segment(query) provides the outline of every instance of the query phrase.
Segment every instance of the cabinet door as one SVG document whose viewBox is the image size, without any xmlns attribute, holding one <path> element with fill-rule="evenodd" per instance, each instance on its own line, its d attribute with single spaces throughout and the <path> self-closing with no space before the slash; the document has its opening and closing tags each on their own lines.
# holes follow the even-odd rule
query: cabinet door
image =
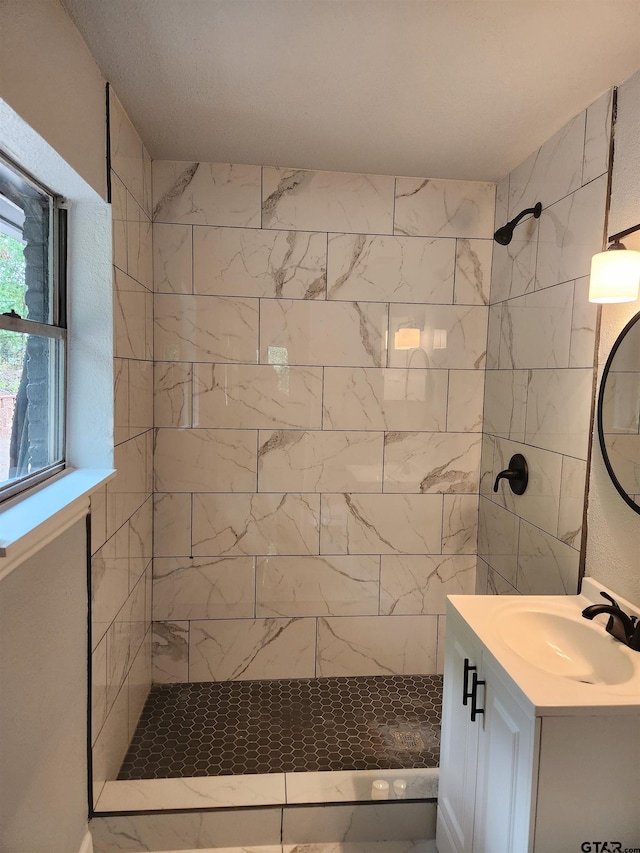
<svg viewBox="0 0 640 853">
<path fill-rule="evenodd" d="M 443 701 L 440 768 L 436 843 L 439 853 L 461 853 L 472 849 L 478 733 L 483 717 L 479 717 L 472 723 L 470 717 L 471 703 L 463 704 L 463 689 L 466 678 L 470 683 L 472 675 L 465 670 L 465 661 L 472 666 L 480 667 L 480 647 L 471 635 L 449 615 L 447 623 Z"/>
<path fill-rule="evenodd" d="M 484 728 L 479 739 L 477 763 L 477 784 L 473 844 L 473 853 L 525 853 L 532 849 L 533 791 L 533 775 L 538 763 L 534 760 L 534 748 L 537 743 L 535 718 L 526 712 L 502 683 L 496 671 L 490 667 L 486 654 L 483 661 L 484 697 Z"/>
</svg>

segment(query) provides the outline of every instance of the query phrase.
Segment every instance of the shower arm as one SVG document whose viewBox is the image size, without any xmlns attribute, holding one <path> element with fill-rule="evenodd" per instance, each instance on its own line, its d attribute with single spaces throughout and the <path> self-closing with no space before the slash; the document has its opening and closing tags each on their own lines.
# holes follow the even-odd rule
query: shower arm
<svg viewBox="0 0 640 853">
<path fill-rule="evenodd" d="M 542 203 L 538 202 L 534 207 L 523 210 L 515 217 L 505 225 L 498 229 L 494 235 L 494 240 L 502 245 L 508 245 L 511 241 L 514 229 L 524 216 L 531 214 L 536 220 L 541 216 L 542 208 Z"/>
</svg>

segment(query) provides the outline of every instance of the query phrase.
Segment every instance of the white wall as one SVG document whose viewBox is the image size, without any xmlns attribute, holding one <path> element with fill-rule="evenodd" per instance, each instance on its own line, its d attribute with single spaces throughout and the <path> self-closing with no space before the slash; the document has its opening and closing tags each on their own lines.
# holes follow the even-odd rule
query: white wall
<svg viewBox="0 0 640 853">
<path fill-rule="evenodd" d="M 599 444 L 596 424 L 594 428 L 592 461 L 590 475 L 587 522 L 586 573 L 632 601 L 640 601 L 640 516 L 625 503 L 614 487 L 605 468 Z M 618 93 L 618 112 L 614 135 L 615 141 L 611 204 L 608 233 L 612 234 L 640 224 L 640 70 L 620 86 Z M 605 362 L 618 335 L 627 322 L 640 310 L 640 299 L 633 303 L 603 306 L 598 354 L 599 383 Z M 624 242 L 628 247 L 638 249 L 639 235 L 635 234 Z"/>
<path fill-rule="evenodd" d="M 0 582 L 0 766 L 0 849 L 14 853 L 76 853 L 86 830 L 87 812 L 86 729 L 87 722 L 86 559 L 86 525 L 81 521 L 36 555 L 24 563 Z"/>
<path fill-rule="evenodd" d="M 86 45 L 57 0 L 0 0 L 0 96 L 55 149 L 102 197 L 106 197 L 106 159 L 105 82 Z"/>
</svg>

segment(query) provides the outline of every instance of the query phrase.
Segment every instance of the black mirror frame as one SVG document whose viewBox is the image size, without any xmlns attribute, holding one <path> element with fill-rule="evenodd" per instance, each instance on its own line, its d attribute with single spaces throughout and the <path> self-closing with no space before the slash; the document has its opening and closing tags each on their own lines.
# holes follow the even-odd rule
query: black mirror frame
<svg viewBox="0 0 640 853">
<path fill-rule="evenodd" d="M 631 499 L 618 480 L 610 462 L 605 442 L 603 426 L 603 407 L 606 382 L 612 362 L 620 346 L 628 333 L 640 320 L 640 311 L 630 319 L 619 335 L 612 348 L 605 365 L 599 390 L 597 412 L 598 437 L 603 458 L 605 465 L 614 486 L 624 500 L 636 513 L 640 514 L 640 506 Z"/>
</svg>

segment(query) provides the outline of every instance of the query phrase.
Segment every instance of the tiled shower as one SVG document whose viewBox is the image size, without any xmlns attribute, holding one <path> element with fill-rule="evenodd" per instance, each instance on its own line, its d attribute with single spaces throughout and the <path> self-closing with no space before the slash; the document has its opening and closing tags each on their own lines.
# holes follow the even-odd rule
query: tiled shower
<svg viewBox="0 0 640 853">
<path fill-rule="evenodd" d="M 117 477 L 92 501 L 94 798 L 118 770 L 151 684 L 440 673 L 447 593 L 573 592 L 578 578 L 595 334 L 595 309 L 585 301 L 588 261 L 603 243 L 611 93 L 585 111 L 497 185 L 482 183 L 151 160 L 112 91 L 111 112 Z M 532 469 L 529 490 L 522 498 L 491 490 L 493 480 L 514 452 L 524 452 Z M 510 247 L 493 247 L 493 229 L 539 199 L 543 218 L 521 225 Z"/>
</svg>

